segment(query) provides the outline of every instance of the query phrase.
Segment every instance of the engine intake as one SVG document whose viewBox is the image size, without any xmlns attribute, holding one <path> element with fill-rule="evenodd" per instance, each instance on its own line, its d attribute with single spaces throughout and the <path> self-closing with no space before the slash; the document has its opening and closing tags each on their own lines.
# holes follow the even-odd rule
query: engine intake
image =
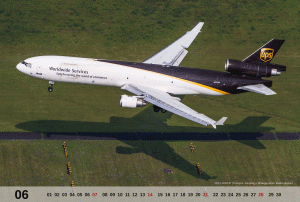
<svg viewBox="0 0 300 202">
<path fill-rule="evenodd" d="M 237 74 L 239 75 L 244 74 L 259 77 L 267 77 L 279 75 L 281 74 L 281 71 L 286 71 L 286 66 L 278 65 L 279 64 L 263 63 L 257 63 L 255 64 L 251 63 L 247 63 L 240 61 L 231 59 L 227 59 L 225 63 L 225 70 L 232 73 L 233 74 Z"/>
<path fill-rule="evenodd" d="M 123 107 L 134 108 L 144 106 L 146 105 L 146 102 L 139 96 L 132 96 L 122 95 L 120 101 L 120 106 Z"/>
</svg>

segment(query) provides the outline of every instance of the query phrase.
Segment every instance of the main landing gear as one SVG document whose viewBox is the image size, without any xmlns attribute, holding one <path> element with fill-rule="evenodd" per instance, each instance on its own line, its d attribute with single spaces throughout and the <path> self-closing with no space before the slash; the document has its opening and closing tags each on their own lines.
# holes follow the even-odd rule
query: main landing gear
<svg viewBox="0 0 300 202">
<path fill-rule="evenodd" d="M 161 108 L 155 105 L 153 105 L 153 108 L 154 112 L 157 112 L 162 111 L 160 112 L 165 113 L 168 111 L 166 110 Z"/>
<path fill-rule="evenodd" d="M 161 112 L 164 113 L 168 112 L 167 111 L 167 110 L 161 108 Z"/>
<path fill-rule="evenodd" d="M 53 81 L 49 81 L 50 87 L 48 87 L 48 91 L 51 92 L 53 91 L 53 87 L 52 87 L 54 83 Z"/>
</svg>

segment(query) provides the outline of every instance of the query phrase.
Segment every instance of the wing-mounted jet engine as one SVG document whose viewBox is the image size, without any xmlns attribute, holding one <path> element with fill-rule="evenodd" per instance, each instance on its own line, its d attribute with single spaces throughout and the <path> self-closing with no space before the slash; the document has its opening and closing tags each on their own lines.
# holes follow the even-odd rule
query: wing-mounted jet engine
<svg viewBox="0 0 300 202">
<path fill-rule="evenodd" d="M 280 75 L 282 71 L 286 71 L 286 66 L 275 64 L 270 63 L 271 61 L 275 56 L 278 51 L 285 40 L 277 39 L 272 39 L 267 43 L 242 61 L 235 60 L 231 59 L 227 59 L 225 63 L 225 70 L 235 75 L 245 75 L 259 77 L 268 77 L 273 76 Z"/>
<path fill-rule="evenodd" d="M 122 95 L 120 101 L 120 106 L 123 107 L 134 108 L 144 106 L 146 105 L 146 103 L 143 99 L 143 96 L 134 96 Z"/>
<path fill-rule="evenodd" d="M 260 77 L 268 77 L 273 76 L 280 75 L 282 71 L 286 71 L 286 66 L 276 64 L 266 63 L 247 63 L 240 61 L 231 59 L 227 59 L 225 63 L 225 70 L 233 74 L 240 75 L 246 75 Z"/>
</svg>

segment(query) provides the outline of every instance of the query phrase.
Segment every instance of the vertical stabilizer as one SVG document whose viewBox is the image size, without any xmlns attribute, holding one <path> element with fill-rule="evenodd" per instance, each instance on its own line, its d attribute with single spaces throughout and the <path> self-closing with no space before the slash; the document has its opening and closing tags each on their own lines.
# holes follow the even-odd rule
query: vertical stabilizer
<svg viewBox="0 0 300 202">
<path fill-rule="evenodd" d="M 275 56 L 277 52 L 280 48 L 282 44 L 283 44 L 285 40 L 277 39 L 273 39 L 271 40 L 263 46 L 249 56 L 245 59 L 244 58 L 243 62 L 248 63 L 269 63 Z"/>
</svg>

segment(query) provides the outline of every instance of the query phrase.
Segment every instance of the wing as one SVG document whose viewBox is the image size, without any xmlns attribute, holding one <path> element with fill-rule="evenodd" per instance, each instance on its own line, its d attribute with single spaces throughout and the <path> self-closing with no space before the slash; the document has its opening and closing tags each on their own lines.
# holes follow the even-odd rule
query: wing
<svg viewBox="0 0 300 202">
<path fill-rule="evenodd" d="M 262 84 L 257 84 L 255 85 L 251 85 L 239 87 L 237 89 L 245 90 L 248 91 L 257 93 L 265 95 L 272 95 L 277 94 L 269 88 Z"/>
<path fill-rule="evenodd" d="M 156 89 L 135 84 L 134 85 L 130 84 L 126 84 L 120 88 L 128 91 L 139 96 L 142 96 L 144 100 L 166 110 L 183 117 L 188 119 L 206 126 L 211 124 L 215 129 L 217 125 L 223 125 L 227 117 L 223 117 L 217 122 L 204 115 L 197 112 L 180 102 L 180 98 L 171 96 L 167 93 Z"/>
<path fill-rule="evenodd" d="M 188 48 L 200 31 L 204 23 L 205 22 L 200 22 L 190 31 L 189 31 L 170 45 L 151 57 L 144 61 L 143 63 L 166 65 L 178 66 L 184 58 L 188 52 L 185 48 Z"/>
</svg>

